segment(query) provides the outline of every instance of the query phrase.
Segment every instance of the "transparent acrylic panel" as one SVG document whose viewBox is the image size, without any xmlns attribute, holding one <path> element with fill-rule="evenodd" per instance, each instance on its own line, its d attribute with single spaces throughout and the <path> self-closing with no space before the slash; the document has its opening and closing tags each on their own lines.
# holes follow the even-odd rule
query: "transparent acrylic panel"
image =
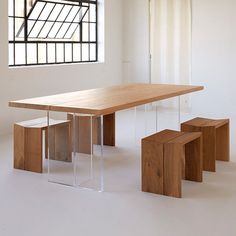
<svg viewBox="0 0 236 236">
<path fill-rule="evenodd" d="M 73 120 L 74 138 L 74 152 L 76 175 L 76 186 L 93 190 L 100 191 L 104 191 L 104 183 L 103 148 L 103 117 L 96 117 L 89 115 L 70 114 Z"/>
<path fill-rule="evenodd" d="M 180 97 L 173 97 L 175 98 L 171 98 L 154 103 L 153 103 L 157 108 L 157 113 L 158 119 L 157 117 L 158 123 L 158 131 L 160 131 L 166 129 L 180 130 L 181 114 L 179 100 L 180 102 Z"/>
<path fill-rule="evenodd" d="M 73 151 L 72 121 L 68 119 L 67 114 L 60 112 L 51 112 L 51 110 L 48 114 L 48 136 L 47 140 L 48 144 L 48 180 L 51 182 L 62 184 L 64 185 L 75 186 L 74 160 L 72 151 Z"/>
</svg>

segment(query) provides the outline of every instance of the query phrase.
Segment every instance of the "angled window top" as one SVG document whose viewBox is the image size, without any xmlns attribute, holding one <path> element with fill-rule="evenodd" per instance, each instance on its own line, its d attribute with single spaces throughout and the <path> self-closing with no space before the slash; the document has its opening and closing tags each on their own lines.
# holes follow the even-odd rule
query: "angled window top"
<svg viewBox="0 0 236 236">
<path fill-rule="evenodd" d="M 34 39 L 72 39 L 78 27 L 85 16 L 89 10 L 89 6 L 84 5 L 80 2 L 65 0 L 36 0 L 33 4 L 32 8 L 29 11 L 26 18 L 22 24 L 16 35 L 17 38 Z"/>
</svg>

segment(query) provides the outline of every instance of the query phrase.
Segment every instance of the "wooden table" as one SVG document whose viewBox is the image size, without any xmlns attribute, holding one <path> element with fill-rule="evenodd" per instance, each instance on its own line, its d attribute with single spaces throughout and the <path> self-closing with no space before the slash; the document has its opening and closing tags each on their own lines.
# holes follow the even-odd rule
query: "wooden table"
<svg viewBox="0 0 236 236">
<path fill-rule="evenodd" d="M 55 95 L 35 98 L 16 101 L 9 102 L 10 107 L 26 108 L 31 109 L 53 111 L 75 113 L 83 114 L 104 115 L 110 114 L 122 110 L 157 101 L 179 96 L 198 91 L 203 90 L 203 86 L 177 85 L 153 84 L 129 84 L 127 85 L 123 85 L 87 90 Z"/>
<path fill-rule="evenodd" d="M 82 123 L 80 129 L 79 140 L 83 135 L 83 153 L 89 153 L 90 149 L 92 154 L 92 147 L 94 142 L 101 144 L 101 148 L 103 145 L 115 146 L 115 113 L 119 111 L 158 101 L 187 94 L 198 91 L 203 90 L 203 86 L 178 85 L 156 84 L 130 84 L 126 85 L 123 85 L 80 91 L 35 98 L 9 102 L 9 106 L 12 107 L 40 110 L 45 110 L 48 114 L 52 112 L 63 112 L 72 114 L 72 119 L 76 121 L 76 117 L 81 115 Z M 88 120 L 84 120 L 84 115 L 87 115 L 92 121 L 93 117 L 99 117 L 101 122 L 100 125 L 101 136 L 95 142 L 93 137 L 88 138 L 89 140 L 84 142 L 84 137 L 88 137 L 88 135 L 84 133 L 89 133 L 93 128 L 92 124 L 89 130 L 88 126 L 92 123 Z M 103 187 L 100 188 L 102 191 Z"/>
</svg>

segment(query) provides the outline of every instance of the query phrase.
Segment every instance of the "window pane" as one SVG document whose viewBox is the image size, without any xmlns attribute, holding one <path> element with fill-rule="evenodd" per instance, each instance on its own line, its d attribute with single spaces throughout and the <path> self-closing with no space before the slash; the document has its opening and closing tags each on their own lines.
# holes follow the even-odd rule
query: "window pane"
<svg viewBox="0 0 236 236">
<path fill-rule="evenodd" d="M 81 61 L 81 44 L 74 44 L 73 49 L 73 60 L 78 62 Z"/>
<path fill-rule="evenodd" d="M 65 35 L 70 25 L 70 23 L 64 23 L 60 29 L 57 35 L 56 34 L 56 38 L 60 39 L 64 38 Z"/>
<path fill-rule="evenodd" d="M 58 43 L 57 46 L 57 52 L 56 59 L 57 57 L 57 62 L 64 62 L 64 45 L 62 43 Z"/>
<path fill-rule="evenodd" d="M 70 44 L 65 44 L 65 58 L 66 62 L 72 62 L 72 45 Z"/>
<path fill-rule="evenodd" d="M 53 10 L 53 11 L 50 16 L 49 19 L 50 20 L 55 21 L 60 13 L 63 7 L 63 5 L 59 4 L 57 4 Z"/>
<path fill-rule="evenodd" d="M 65 21 L 66 18 L 70 11 L 72 7 L 67 5 L 63 8 L 63 9 L 59 17 L 58 16 L 58 21 Z"/>
<path fill-rule="evenodd" d="M 89 24 L 87 23 L 83 23 L 83 29 L 82 40 L 84 41 L 88 41 L 89 40 L 89 36 L 88 38 L 89 35 L 89 31 L 88 28 Z"/>
<path fill-rule="evenodd" d="M 90 15 L 90 21 L 92 22 L 96 22 L 96 8 L 95 4 L 90 4 L 90 11 L 89 9 L 90 13 L 89 12 Z"/>
<path fill-rule="evenodd" d="M 83 44 L 82 47 L 82 61 L 89 61 L 89 49 L 88 44 Z"/>
<path fill-rule="evenodd" d="M 36 64 L 37 62 L 37 49 L 36 44 L 28 44 L 27 47 L 27 63 L 30 64 Z"/>
<path fill-rule="evenodd" d="M 40 34 L 39 35 L 40 38 L 46 38 L 48 33 L 53 25 L 53 22 L 47 22 L 42 29 Z"/>
<path fill-rule="evenodd" d="M 46 20 L 50 14 L 52 10 L 55 5 L 56 4 L 48 3 L 47 3 L 45 7 L 41 13 L 39 19 L 42 20 Z"/>
<path fill-rule="evenodd" d="M 96 59 L 96 44 L 90 44 L 90 60 L 95 61 Z"/>
<path fill-rule="evenodd" d="M 9 65 L 14 65 L 14 45 L 13 44 L 9 44 Z"/>
<path fill-rule="evenodd" d="M 42 11 L 45 5 L 46 4 L 42 2 L 38 2 L 35 6 L 33 11 L 32 12 L 29 17 L 29 19 L 37 19 Z"/>
<path fill-rule="evenodd" d="M 39 44 L 38 47 L 38 60 L 40 64 L 43 64 L 47 62 L 46 57 L 46 44 Z"/>
<path fill-rule="evenodd" d="M 48 63 L 55 63 L 56 59 L 55 61 L 55 44 L 48 44 Z"/>
<path fill-rule="evenodd" d="M 90 26 L 90 41 L 96 41 L 96 24 L 95 23 L 91 23 Z"/>
<path fill-rule="evenodd" d="M 15 46 L 15 60 L 16 64 L 20 65 L 22 64 L 26 64 L 26 62 L 25 57 L 26 59 L 25 50 L 25 44 L 23 44 L 17 43 Z"/>
</svg>

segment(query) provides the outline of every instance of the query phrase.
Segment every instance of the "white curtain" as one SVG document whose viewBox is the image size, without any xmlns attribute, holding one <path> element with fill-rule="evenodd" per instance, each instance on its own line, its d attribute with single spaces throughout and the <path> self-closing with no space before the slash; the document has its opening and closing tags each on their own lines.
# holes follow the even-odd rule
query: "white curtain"
<svg viewBox="0 0 236 236">
<path fill-rule="evenodd" d="M 151 82 L 154 83 L 183 84 L 190 84 L 191 78 L 191 0 L 150 0 L 150 42 L 151 64 Z"/>
</svg>

